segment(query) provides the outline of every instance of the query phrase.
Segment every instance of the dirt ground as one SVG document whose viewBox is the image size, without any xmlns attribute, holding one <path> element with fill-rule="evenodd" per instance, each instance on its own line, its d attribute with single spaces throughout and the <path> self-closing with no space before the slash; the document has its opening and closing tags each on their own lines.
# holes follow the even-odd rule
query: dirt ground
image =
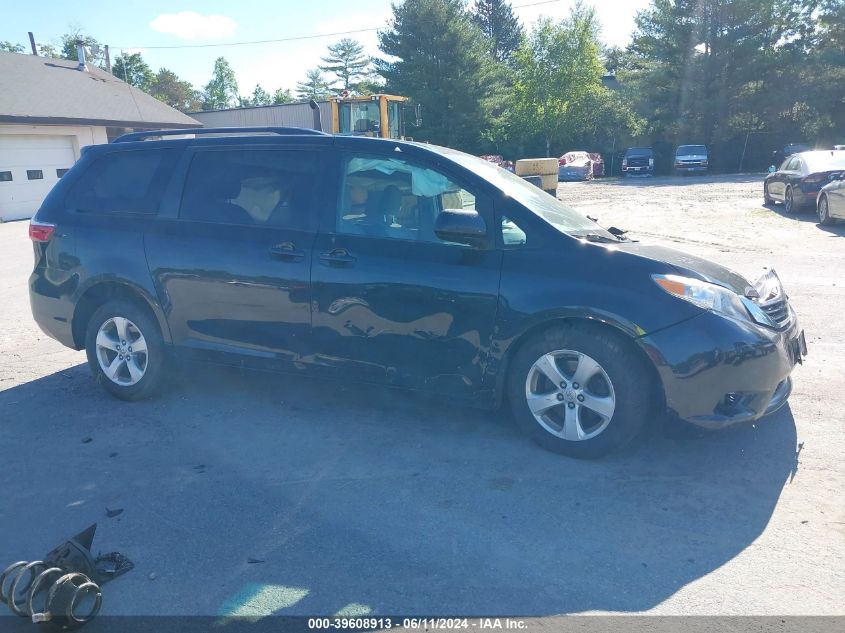
<svg viewBox="0 0 845 633">
<path fill-rule="evenodd" d="M 602 181 L 560 184 L 559 197 L 602 223 L 628 229 L 632 238 L 666 244 L 719 261 L 752 278 L 767 263 L 778 270 L 807 333 L 809 357 L 794 373 L 795 389 L 788 406 L 757 424 L 696 437 L 670 438 L 652 432 L 607 459 L 581 463 L 544 452 L 520 436 L 505 413 L 488 413 L 383 389 L 205 368 L 186 368 L 159 398 L 134 404 L 113 400 L 93 385 L 82 353 L 67 350 L 41 333 L 30 318 L 26 283 L 32 260 L 24 222 L 0 225 L 0 444 L 4 504 L 0 504 L 0 564 L 39 557 L 65 537 L 97 520 L 96 549 L 121 551 L 135 561 L 135 570 L 104 587 L 103 614 L 514 614 L 544 616 L 571 613 L 798 615 L 845 614 L 845 317 L 845 225 L 821 228 L 810 214 L 793 217 L 762 207 L 761 175 Z"/>
</svg>

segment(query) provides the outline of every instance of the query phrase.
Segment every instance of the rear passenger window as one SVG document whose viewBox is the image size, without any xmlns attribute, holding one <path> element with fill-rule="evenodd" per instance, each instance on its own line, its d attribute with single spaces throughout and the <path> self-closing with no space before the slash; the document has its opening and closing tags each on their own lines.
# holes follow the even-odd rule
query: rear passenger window
<svg viewBox="0 0 845 633">
<path fill-rule="evenodd" d="M 319 153 L 315 151 L 290 149 L 249 149 L 245 150 L 198 151 L 192 160 L 187 177 L 181 202 L 180 219 L 239 225 L 260 225 L 303 230 L 313 228 L 315 217 L 313 206 L 319 164 Z"/>
<path fill-rule="evenodd" d="M 110 152 L 97 158 L 71 187 L 66 199 L 66 207 L 83 211 L 125 213 L 154 213 L 158 211 L 165 188 L 180 151 L 176 148 L 168 149 L 134 150 L 119 152 Z"/>
</svg>

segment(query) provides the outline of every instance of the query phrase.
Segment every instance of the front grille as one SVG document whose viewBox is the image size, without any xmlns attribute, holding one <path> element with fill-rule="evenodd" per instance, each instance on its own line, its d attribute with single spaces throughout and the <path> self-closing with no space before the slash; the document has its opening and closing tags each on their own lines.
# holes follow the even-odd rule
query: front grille
<svg viewBox="0 0 845 633">
<path fill-rule="evenodd" d="M 779 299 L 760 306 L 778 326 L 784 327 L 789 324 L 790 317 L 788 304 L 786 299 Z"/>
</svg>

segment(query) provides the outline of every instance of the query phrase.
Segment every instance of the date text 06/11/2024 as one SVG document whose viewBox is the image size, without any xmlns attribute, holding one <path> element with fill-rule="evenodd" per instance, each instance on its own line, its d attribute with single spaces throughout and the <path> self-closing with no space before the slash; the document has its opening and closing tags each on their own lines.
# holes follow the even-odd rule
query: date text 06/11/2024
<svg viewBox="0 0 845 633">
<path fill-rule="evenodd" d="M 316 630 L 371 630 L 376 629 L 385 630 L 390 629 L 429 630 L 468 629 L 487 630 L 522 630 L 526 628 L 526 624 L 523 620 L 512 618 L 413 618 L 365 617 L 331 618 L 308 618 L 308 628 Z"/>
</svg>

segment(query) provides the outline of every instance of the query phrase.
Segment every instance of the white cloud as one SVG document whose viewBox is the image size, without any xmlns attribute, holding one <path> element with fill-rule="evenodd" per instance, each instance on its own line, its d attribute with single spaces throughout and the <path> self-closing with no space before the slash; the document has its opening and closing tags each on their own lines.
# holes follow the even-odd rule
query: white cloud
<svg viewBox="0 0 845 633">
<path fill-rule="evenodd" d="M 238 26 L 237 22 L 231 18 L 223 15 L 204 15 L 191 11 L 183 11 L 178 13 L 166 14 L 161 14 L 151 21 L 150 27 L 156 31 L 163 33 L 170 34 L 183 39 L 211 39 L 224 37 L 230 35 L 236 31 Z"/>
</svg>

